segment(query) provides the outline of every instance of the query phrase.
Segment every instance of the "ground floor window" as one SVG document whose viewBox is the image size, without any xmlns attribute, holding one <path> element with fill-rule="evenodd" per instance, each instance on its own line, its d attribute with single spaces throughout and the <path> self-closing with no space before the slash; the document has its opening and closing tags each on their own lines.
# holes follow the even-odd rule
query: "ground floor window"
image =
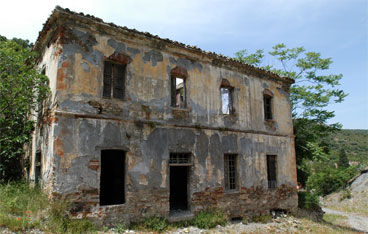
<svg viewBox="0 0 368 234">
<path fill-rule="evenodd" d="M 100 186 L 100 205 L 108 205 L 125 204 L 125 152 L 121 150 L 101 150 L 101 163 Z"/>
<path fill-rule="evenodd" d="M 276 159 L 276 155 L 267 155 L 267 168 L 268 186 L 270 188 L 276 188 L 277 186 L 277 180 Z"/>
<path fill-rule="evenodd" d="M 225 154 L 224 157 L 224 168 L 225 186 L 225 190 L 235 190 L 237 186 L 237 167 L 236 156 L 238 155 L 230 154 Z"/>
</svg>

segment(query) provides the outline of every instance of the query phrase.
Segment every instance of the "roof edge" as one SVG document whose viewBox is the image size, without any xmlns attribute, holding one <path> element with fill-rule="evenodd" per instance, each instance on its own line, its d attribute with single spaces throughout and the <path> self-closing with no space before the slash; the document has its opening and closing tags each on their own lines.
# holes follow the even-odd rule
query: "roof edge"
<svg viewBox="0 0 368 234">
<path fill-rule="evenodd" d="M 145 37 L 149 39 L 154 39 L 159 40 L 172 45 L 173 46 L 182 48 L 192 53 L 194 52 L 209 57 L 218 64 L 224 64 L 241 68 L 251 71 L 259 75 L 285 82 L 290 85 L 294 83 L 294 79 L 287 77 L 283 77 L 273 72 L 236 60 L 236 59 L 212 52 L 205 51 L 195 46 L 191 46 L 180 42 L 171 40 L 167 38 L 162 38 L 157 35 L 153 35 L 148 32 L 142 32 L 135 29 L 130 29 L 125 26 L 119 26 L 113 23 L 109 23 L 105 22 L 100 18 L 87 14 L 81 12 L 79 13 L 72 11 L 67 8 L 63 8 L 57 5 L 49 17 L 44 24 L 34 45 L 33 50 L 41 52 L 48 43 L 52 36 L 48 35 L 53 23 L 57 18 L 60 13 L 65 14 L 71 15 L 77 17 L 81 17 L 85 19 L 94 21 L 96 23 L 102 24 L 107 27 L 112 27 L 118 30 L 136 34 Z"/>
</svg>

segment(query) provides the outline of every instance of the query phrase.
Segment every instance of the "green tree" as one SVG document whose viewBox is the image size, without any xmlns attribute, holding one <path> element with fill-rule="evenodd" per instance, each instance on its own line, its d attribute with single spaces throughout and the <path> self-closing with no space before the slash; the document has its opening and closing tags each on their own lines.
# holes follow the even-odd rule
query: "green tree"
<svg viewBox="0 0 368 234">
<path fill-rule="evenodd" d="M 358 173 L 358 167 L 354 166 L 346 168 L 336 168 L 334 164 L 330 165 L 328 161 L 323 161 L 321 162 L 314 162 L 311 166 L 313 169 L 313 173 L 308 177 L 307 184 L 307 188 L 313 189 L 315 194 L 320 196 L 324 196 L 343 188 L 347 185 L 348 181 Z"/>
<path fill-rule="evenodd" d="M 341 125 L 337 123 L 328 125 L 326 121 L 334 117 L 334 112 L 326 109 L 329 104 L 342 102 L 347 95 L 342 90 L 338 88 L 342 75 L 328 74 L 328 69 L 332 62 L 331 58 L 322 58 L 320 53 L 312 52 L 307 52 L 303 47 L 291 48 L 287 48 L 285 44 L 276 44 L 268 54 L 272 60 L 272 65 L 268 65 L 263 62 L 265 55 L 264 50 L 258 50 L 254 53 L 250 53 L 246 50 L 241 50 L 234 55 L 236 60 L 260 67 L 266 70 L 294 79 L 295 83 L 290 86 L 290 99 L 292 107 L 292 113 L 294 128 L 298 173 L 298 179 L 304 186 L 310 173 L 310 171 L 304 165 L 306 161 L 314 159 L 319 156 L 324 155 L 319 153 L 328 150 L 325 144 L 320 142 L 320 139 L 327 136 L 328 134 L 341 128 Z"/>
<path fill-rule="evenodd" d="M 339 158 L 338 165 L 339 167 L 346 168 L 350 166 L 349 163 L 349 161 L 345 151 L 345 149 L 341 148 L 339 154 Z"/>
<path fill-rule="evenodd" d="M 37 54 L 31 52 L 29 42 L 25 40 L 19 39 L 8 40 L 4 37 L 0 35 L 0 182 L 12 180 L 20 179 L 22 175 L 22 160 L 24 153 L 24 145 L 30 141 L 30 136 L 34 128 L 35 122 L 32 117 L 37 111 L 37 106 L 47 97 L 49 90 L 47 84 L 48 80 L 46 76 L 41 74 L 36 68 L 35 63 Z"/>
</svg>

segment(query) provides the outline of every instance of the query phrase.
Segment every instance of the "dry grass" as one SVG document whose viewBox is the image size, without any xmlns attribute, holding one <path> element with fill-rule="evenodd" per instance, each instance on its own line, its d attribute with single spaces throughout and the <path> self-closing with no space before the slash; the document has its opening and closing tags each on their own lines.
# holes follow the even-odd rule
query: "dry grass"
<svg viewBox="0 0 368 234">
<path fill-rule="evenodd" d="M 341 194 L 339 193 L 332 194 L 324 198 L 324 203 L 326 207 L 332 209 L 349 213 L 354 213 L 361 216 L 368 216 L 368 191 L 362 191 L 360 192 L 356 192 L 352 193 L 352 197 L 349 199 L 345 199 L 341 201 L 340 200 Z"/>
<path fill-rule="evenodd" d="M 343 223 L 339 224 L 339 223 L 334 224 L 334 223 L 322 221 L 323 222 L 315 222 L 308 219 L 302 218 L 297 218 L 289 216 L 285 218 L 279 218 L 268 223 L 248 223 L 247 225 L 239 224 L 230 224 L 225 227 L 217 227 L 213 229 L 207 230 L 202 233 L 207 234 L 248 234 L 280 233 L 291 233 L 296 234 L 303 233 L 307 234 L 311 233 L 342 234 L 352 234 L 357 232 L 348 227 L 344 227 Z M 341 220 L 340 217 L 332 217 L 328 216 L 329 219 L 334 221 Z M 186 233 L 192 233 L 189 227 Z M 193 231 L 194 234 L 198 232 Z"/>
<path fill-rule="evenodd" d="M 303 233 L 307 234 L 312 233 L 333 234 L 331 233 L 337 234 L 342 233 L 340 234 L 358 233 L 350 229 L 345 227 L 341 225 L 336 225 L 324 222 L 316 222 L 306 219 L 295 219 L 298 223 L 291 222 L 287 220 L 281 224 L 275 225 L 266 225 L 260 226 L 253 228 L 248 229 L 239 233 L 243 234 L 254 233 L 254 234 L 269 233 L 299 233 L 297 234 Z"/>
<path fill-rule="evenodd" d="M 326 222 L 331 224 L 340 226 L 345 227 L 349 227 L 349 225 L 347 221 L 347 217 L 341 215 L 333 214 L 324 214 L 323 219 Z"/>
</svg>

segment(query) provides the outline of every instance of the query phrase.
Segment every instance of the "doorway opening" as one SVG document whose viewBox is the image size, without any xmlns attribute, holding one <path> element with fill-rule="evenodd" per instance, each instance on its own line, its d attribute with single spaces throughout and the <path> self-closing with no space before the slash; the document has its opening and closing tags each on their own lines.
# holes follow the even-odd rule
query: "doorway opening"
<svg viewBox="0 0 368 234">
<path fill-rule="evenodd" d="M 101 150 L 101 164 L 100 187 L 100 205 L 108 205 L 125 204 L 125 152 L 121 150 Z"/>
<path fill-rule="evenodd" d="M 170 212 L 177 212 L 184 211 L 188 210 L 188 175 L 189 167 L 187 166 L 170 166 Z"/>
<path fill-rule="evenodd" d="M 36 154 L 35 161 L 35 184 L 40 184 L 40 183 L 42 179 L 42 172 L 41 174 L 42 167 L 41 152 L 37 152 Z"/>
</svg>

